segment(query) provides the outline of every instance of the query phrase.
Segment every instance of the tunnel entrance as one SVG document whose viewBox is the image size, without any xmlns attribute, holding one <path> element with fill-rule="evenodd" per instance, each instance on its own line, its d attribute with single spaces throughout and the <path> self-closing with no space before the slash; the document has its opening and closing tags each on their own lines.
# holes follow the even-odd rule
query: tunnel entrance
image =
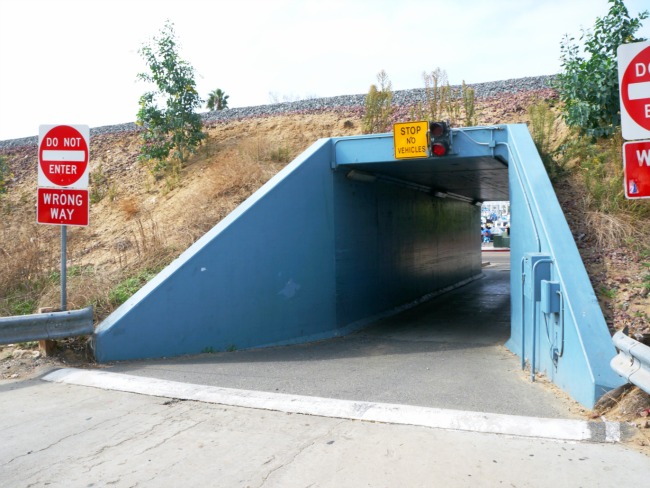
<svg viewBox="0 0 650 488">
<path fill-rule="evenodd" d="M 359 326 L 382 315 L 430 298 L 438 294 L 463 285 L 482 276 L 481 211 L 485 201 L 507 201 L 509 197 L 508 163 L 500 156 L 463 157 L 453 153 L 449 157 L 384 161 L 361 161 L 356 156 L 353 162 L 347 162 L 345 157 L 338 158 L 334 173 L 334 210 L 337 286 L 337 321 Z M 340 141 L 336 148 L 345 154 L 345 141 Z"/>
<path fill-rule="evenodd" d="M 573 238 L 536 149 L 525 124 L 451 129 L 451 148 L 444 157 L 395 160 L 392 133 L 319 140 L 225 218 L 99 325 L 92 341 L 97 361 L 162 357 L 309 342 L 348 335 L 382 319 L 459 289 L 473 286 L 484 275 L 480 237 L 481 205 L 487 201 L 511 201 L 510 332 L 507 348 L 569 393 L 590 408 L 603 393 L 623 383 L 607 363 L 616 354 L 605 322 Z"/>
<path fill-rule="evenodd" d="M 339 174 L 335 188 L 336 200 L 360 207 L 373 204 L 361 185 L 378 187 L 374 193 L 376 226 L 383 242 L 390 242 L 392 256 L 400 256 L 390 270 L 381 275 L 399 298 L 414 298 L 425 288 L 444 291 L 465 284 L 479 276 L 481 250 L 474 237 L 480 227 L 480 208 L 484 202 L 510 200 L 511 204 L 510 331 L 506 346 L 521 358 L 521 370 L 529 366 L 531 381 L 541 371 L 585 405 L 592 406 L 597 398 L 622 381 L 608 365 L 615 352 L 603 316 L 565 219 L 536 148 L 525 125 L 452 129 L 450 151 L 441 157 L 399 160 L 389 153 L 391 139 L 359 141 L 356 151 L 343 140 L 336 140 L 332 168 Z M 411 295 L 404 295 L 402 283 L 425 282 L 422 288 L 410 288 Z M 356 184 L 354 189 L 345 186 L 341 174 Z M 402 233 L 397 240 L 387 235 L 395 231 L 396 225 Z M 434 215 L 438 226 L 427 226 L 429 215 Z M 359 153 L 358 148 L 372 145 L 375 150 Z M 364 309 L 373 311 L 373 301 L 368 299 Z M 347 283 L 346 267 L 337 268 Z M 414 226 L 411 235 L 404 227 L 408 223 Z M 351 226 L 356 229 L 364 227 L 353 220 Z M 574 352 L 567 354 L 567 346 L 571 343 Z M 400 201 L 394 208 L 387 201 Z M 364 259 L 373 259 L 371 249 Z M 402 276 L 412 276 L 414 281 L 406 280 Z M 347 310 L 338 309 L 344 317 Z M 421 243 L 427 241 L 428 251 Z M 387 190 L 388 186 L 402 189 Z"/>
</svg>

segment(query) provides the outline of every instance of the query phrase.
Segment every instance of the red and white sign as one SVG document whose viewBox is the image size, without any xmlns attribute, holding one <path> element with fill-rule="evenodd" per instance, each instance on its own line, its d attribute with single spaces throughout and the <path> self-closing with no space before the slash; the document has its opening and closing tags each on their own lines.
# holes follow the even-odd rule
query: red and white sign
<svg viewBox="0 0 650 488">
<path fill-rule="evenodd" d="M 630 199 L 645 198 L 650 198 L 650 140 L 644 141 L 627 142 L 623 144 L 624 181 L 626 198 Z"/>
<path fill-rule="evenodd" d="M 38 168 L 38 187 L 61 187 L 83 189 L 88 188 L 89 172 L 89 127 L 84 125 L 71 126 L 67 125 L 41 125 L 39 129 Z"/>
<path fill-rule="evenodd" d="M 623 139 L 634 140 L 650 138 L 650 41 L 620 45 L 617 50 L 621 108 L 621 122 Z"/>
<path fill-rule="evenodd" d="M 37 222 L 43 224 L 83 226 L 87 226 L 89 221 L 89 194 L 88 190 L 57 188 L 38 188 Z"/>
</svg>

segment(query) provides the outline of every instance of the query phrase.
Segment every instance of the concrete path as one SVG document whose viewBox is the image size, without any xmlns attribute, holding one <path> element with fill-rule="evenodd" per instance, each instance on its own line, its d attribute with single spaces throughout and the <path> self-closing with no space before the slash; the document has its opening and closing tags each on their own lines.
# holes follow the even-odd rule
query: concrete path
<svg viewBox="0 0 650 488">
<path fill-rule="evenodd" d="M 20 382 L 0 384 L 0 473 L 1 485 L 14 488 L 39 487 L 225 487 L 414 487 L 578 487 L 645 486 L 650 468 L 650 458 L 620 444 L 564 441 L 354 420 L 219 405 L 200 401 L 185 401 L 32 379 Z"/>
<path fill-rule="evenodd" d="M 110 371 L 180 382 L 232 388 L 360 401 L 391 403 L 460 410 L 555 418 L 576 418 L 581 409 L 565 395 L 542 382 L 531 383 L 526 373 L 521 370 L 519 358 L 503 347 L 510 334 L 509 253 L 484 253 L 485 277 L 398 315 L 381 320 L 370 327 L 349 336 L 308 344 L 252 350 L 216 353 L 148 361 L 121 362 L 109 367 Z"/>
</svg>

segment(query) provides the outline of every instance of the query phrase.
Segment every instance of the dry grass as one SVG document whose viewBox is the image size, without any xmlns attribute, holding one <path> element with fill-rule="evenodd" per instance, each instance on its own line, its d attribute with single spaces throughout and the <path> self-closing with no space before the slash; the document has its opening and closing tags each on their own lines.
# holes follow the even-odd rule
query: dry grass
<svg viewBox="0 0 650 488">
<path fill-rule="evenodd" d="M 39 226 L 35 224 L 25 224 L 8 228 L 3 228 L 0 234 L 2 238 L 0 250 L 1 257 L 0 262 L 0 315 L 10 315 L 30 313 L 38 302 L 39 297 L 47 283 L 48 273 L 55 269 L 60 260 L 60 252 L 48 244 L 52 239 L 57 237 L 56 228 Z"/>
<path fill-rule="evenodd" d="M 124 214 L 127 219 L 128 220 L 132 219 L 139 213 L 140 209 L 140 205 L 138 201 L 135 197 L 131 196 L 122 199 L 119 201 L 119 205 L 120 209 Z"/>
<path fill-rule="evenodd" d="M 609 249 L 623 246 L 627 243 L 633 240 L 641 240 L 647 235 L 649 231 L 647 222 L 640 222 L 636 216 L 620 213 L 614 215 L 595 210 L 587 210 L 584 217 L 586 226 L 592 230 L 593 239 L 598 247 L 602 249 Z"/>
</svg>

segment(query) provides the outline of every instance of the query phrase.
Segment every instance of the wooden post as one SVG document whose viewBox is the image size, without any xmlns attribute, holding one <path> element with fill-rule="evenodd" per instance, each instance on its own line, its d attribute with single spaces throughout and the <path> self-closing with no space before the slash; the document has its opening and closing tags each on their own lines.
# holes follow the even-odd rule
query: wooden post
<svg viewBox="0 0 650 488">
<path fill-rule="evenodd" d="M 57 347 L 56 340 L 39 340 L 39 350 L 44 357 L 52 356 Z M 61 310 L 59 308 L 53 307 L 43 307 L 38 309 L 38 313 L 48 313 L 57 312 Z"/>
</svg>

